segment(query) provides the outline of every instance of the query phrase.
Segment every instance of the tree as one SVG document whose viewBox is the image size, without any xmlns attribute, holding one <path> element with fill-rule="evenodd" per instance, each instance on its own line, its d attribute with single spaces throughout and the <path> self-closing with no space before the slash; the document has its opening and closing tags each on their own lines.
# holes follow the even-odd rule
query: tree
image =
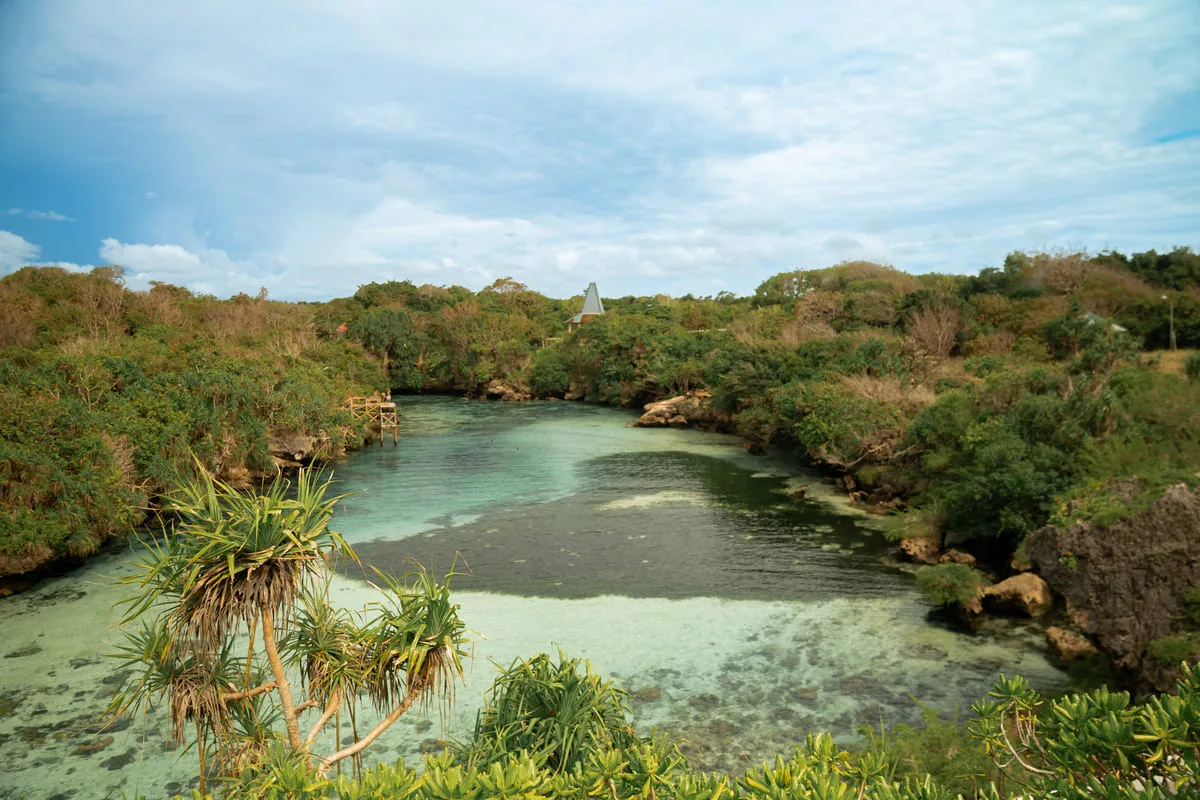
<svg viewBox="0 0 1200 800">
<path fill-rule="evenodd" d="M 329 482 L 302 471 L 290 498 L 288 481 L 278 480 L 263 496 L 246 496 L 201 471 L 200 478 L 176 491 L 166 506 L 180 518 L 173 535 L 151 548 L 139 571 L 124 581 L 139 588 L 128 600 L 123 624 L 137 622 L 117 656 L 135 671 L 112 702 L 116 714 L 138 711 L 165 699 L 174 740 L 185 743 L 189 724 L 193 727 L 202 787 L 206 774 L 237 775 L 282 750 L 292 759 L 324 776 L 333 765 L 364 750 L 418 700 L 451 697 L 452 681 L 461 677 L 465 630 L 445 583 L 439 584 L 421 569 L 408 584 L 381 576 L 380 599 L 359 615 L 329 607 L 325 561 L 337 551 L 352 559 L 353 552 L 329 525 L 340 496 L 328 497 Z M 382 720 L 363 736 L 344 748 L 338 738 L 342 712 L 354 723 L 358 695 L 366 695 Z M 314 761 L 311 751 L 333 719 L 334 751 Z M 304 734 L 300 728 L 304 713 L 319 709 L 319 716 Z M 234 643 L 244 634 L 250 639 L 244 659 L 234 652 Z M 298 670 L 306 698 L 301 700 L 290 679 Z M 272 722 L 282 719 L 283 732 Z"/>
<path fill-rule="evenodd" d="M 385 372 L 387 371 L 389 356 L 396 355 L 405 347 L 412 332 L 412 324 L 410 315 L 402 309 L 383 308 L 369 311 L 355 321 L 350 330 L 351 335 L 361 341 L 364 347 L 379 354 L 383 358 Z"/>
</svg>

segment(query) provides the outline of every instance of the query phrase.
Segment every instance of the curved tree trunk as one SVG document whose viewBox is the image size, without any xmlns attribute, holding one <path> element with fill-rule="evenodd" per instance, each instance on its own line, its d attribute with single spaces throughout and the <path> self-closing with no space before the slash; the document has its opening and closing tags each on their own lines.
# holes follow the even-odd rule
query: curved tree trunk
<svg viewBox="0 0 1200 800">
<path fill-rule="evenodd" d="M 279 694 L 290 746 L 299 753 L 304 747 L 299 728 L 297 711 L 294 704 L 290 685 L 277 649 L 272 620 L 269 614 L 264 612 L 262 616 L 262 632 L 264 643 Z"/>
<path fill-rule="evenodd" d="M 411 706 L 420 694 L 419 689 L 411 689 L 401 703 L 383 720 L 372 730 L 361 739 L 349 746 L 323 759 L 318 768 L 318 774 L 322 777 L 326 777 L 329 768 L 334 764 L 347 757 L 355 755 L 367 747 L 380 735 L 399 719 Z"/>
</svg>

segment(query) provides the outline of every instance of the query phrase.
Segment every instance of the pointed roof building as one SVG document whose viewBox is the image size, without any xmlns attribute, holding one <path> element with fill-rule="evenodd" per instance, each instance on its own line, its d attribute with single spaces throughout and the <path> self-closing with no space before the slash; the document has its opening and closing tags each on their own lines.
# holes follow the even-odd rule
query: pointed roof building
<svg viewBox="0 0 1200 800">
<path fill-rule="evenodd" d="M 569 327 L 581 324 L 594 317 L 599 316 L 604 314 L 604 308 L 598 292 L 597 286 L 595 282 L 590 282 L 586 291 L 582 310 L 568 320 Z"/>
</svg>

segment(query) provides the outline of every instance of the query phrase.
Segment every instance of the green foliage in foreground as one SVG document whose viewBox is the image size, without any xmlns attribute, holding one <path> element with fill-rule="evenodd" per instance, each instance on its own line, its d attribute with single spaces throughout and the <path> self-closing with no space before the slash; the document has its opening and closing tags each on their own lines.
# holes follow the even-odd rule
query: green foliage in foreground
<svg viewBox="0 0 1200 800">
<path fill-rule="evenodd" d="M 472 740 L 459 751 L 468 765 L 482 767 L 507 760 L 512 753 L 525 752 L 536 765 L 555 772 L 574 769 L 592 752 L 625 749 L 638 741 L 626 720 L 628 693 L 596 674 L 587 661 L 568 658 L 560 649 L 556 663 L 545 653 L 525 661 L 517 660 L 495 681 L 485 707 L 479 712 Z"/>
<path fill-rule="evenodd" d="M 451 752 L 427 758 L 420 773 L 402 761 L 374 766 L 357 778 L 323 779 L 297 760 L 275 755 L 248 772 L 243 782 L 229 786 L 230 796 L 270 799 L 409 800 L 484 800 L 488 798 L 636 800 L 950 800 L 954 797 L 1064 799 L 1154 800 L 1200 796 L 1200 669 L 1184 665 L 1176 694 L 1151 697 L 1143 704 L 1131 703 L 1129 694 L 1102 689 L 1046 701 L 1021 678 L 1001 679 L 986 699 L 972 706 L 975 717 L 966 725 L 974 742 L 964 747 L 959 724 L 931 721 L 925 733 L 911 728 L 871 737 L 868 747 L 855 753 L 839 749 L 828 734 L 809 735 L 791 756 L 780 756 L 740 776 L 701 773 L 693 769 L 674 743 L 662 737 L 631 741 L 620 748 L 607 741 L 579 751 L 570 769 L 550 766 L 528 749 L 497 755 L 486 763 L 468 764 Z M 532 678 L 540 683 L 545 674 L 527 669 L 539 659 L 518 663 L 496 683 L 520 692 L 513 684 Z"/>
<path fill-rule="evenodd" d="M 224 779 L 266 780 L 266 787 L 292 774 L 325 776 L 333 765 L 358 755 L 417 702 L 450 701 L 454 680 L 461 679 L 466 633 L 446 586 L 421 569 L 409 583 L 380 576 L 383 587 L 361 613 L 330 606 L 326 562 L 337 552 L 355 558 L 340 535 L 328 527 L 340 497 L 327 496 L 330 483 L 302 470 L 294 487 L 280 479 L 262 496 L 245 495 L 203 473 L 202 479 L 183 486 L 170 496 L 180 531 L 149 551 L 138 571 L 121 581 L 138 588 L 127 600 L 122 624 L 137 623 L 137 629 L 125 629 L 126 643 L 116 654 L 129 675 L 111 704 L 113 713 L 134 715 L 160 704 L 168 709 L 172 741 L 197 745 L 201 791 L 209 774 Z M 359 737 L 355 718 L 360 697 L 369 701 L 382 720 Z M 352 742 L 343 741 L 340 720 L 344 713 L 355 732 Z M 307 708 L 320 713 L 315 725 L 306 720 L 301 733 L 301 715 Z M 298 672 L 301 686 L 291 683 Z"/>
</svg>

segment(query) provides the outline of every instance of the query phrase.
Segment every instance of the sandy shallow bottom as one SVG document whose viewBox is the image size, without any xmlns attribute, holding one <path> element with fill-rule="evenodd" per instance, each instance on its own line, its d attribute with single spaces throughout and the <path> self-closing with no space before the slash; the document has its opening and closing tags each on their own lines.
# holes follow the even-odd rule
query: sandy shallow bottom
<svg viewBox="0 0 1200 800">
<path fill-rule="evenodd" d="M 473 631 L 473 657 L 450 716 L 416 713 L 402 720 L 369 751 L 368 761 L 419 760 L 423 749 L 437 749 L 441 740 L 470 737 L 476 712 L 500 665 L 560 646 L 570 655 L 587 657 L 601 673 L 630 691 L 658 689 L 656 701 L 632 701 L 633 722 L 644 733 L 656 725 L 688 739 L 687 750 L 698 766 L 736 771 L 802 741 L 808 731 L 828 730 L 851 742 L 859 725 L 915 720 L 918 711 L 910 695 L 945 711 L 983 694 L 1000 673 L 1021 673 L 1046 690 L 1064 687 L 1067 679 L 1047 662 L 1037 631 L 1029 625 L 1000 624 L 986 636 L 967 636 L 926 623 L 926 609 L 916 598 L 876 598 L 780 603 L 693 598 L 677 600 L 613 597 L 564 600 L 466 592 L 456 596 Z M 111 580 L 129 570 L 130 556 L 106 556 L 70 577 L 53 580 L 6 602 L 0 707 L 0 798 L 47 797 L 166 796 L 193 786 L 194 754 L 167 748 L 162 720 L 155 715 L 102 730 L 103 712 L 122 676 L 102 654 L 117 644 L 115 603 L 123 593 Z M 335 576 L 330 597 L 335 604 L 359 609 L 373 594 L 362 582 Z M 332 735 L 316 747 L 318 752 L 332 748 Z M 370 724 L 371 713 L 364 711 L 360 725 Z"/>
<path fill-rule="evenodd" d="M 366 490 L 346 501 L 336 524 L 358 550 L 381 568 L 402 567 L 414 555 L 446 568 L 458 553 L 468 555 L 474 574 L 454 584 L 463 619 L 473 632 L 474 654 L 452 713 L 407 716 L 367 751 L 367 761 L 419 760 L 422 752 L 471 735 L 477 711 L 500 666 L 560 647 L 643 699 L 630 701 L 634 723 L 643 734 L 658 726 L 687 739 L 686 749 L 699 767 L 735 771 L 789 749 L 811 731 L 827 730 L 846 743 L 856 739 L 860 725 L 917 721 L 915 697 L 941 711 L 967 710 L 1002 673 L 1019 673 L 1044 690 L 1065 688 L 1068 678 L 1048 662 L 1040 631 L 1030 623 L 996 620 L 974 637 L 933 624 L 910 576 L 884 565 L 891 547 L 819 480 L 779 458 L 748 456 L 735 438 L 686 431 L 626 429 L 630 414 L 574 404 L 467 404 L 437 399 L 405 402 L 403 445 L 357 452 L 336 468 L 344 489 Z M 29 592 L 0 601 L 0 798 L 166 797 L 194 786 L 196 754 L 168 746 L 162 719 L 155 714 L 103 728 L 104 710 L 124 676 L 106 655 L 119 644 L 117 603 L 125 592 L 115 581 L 132 571 L 138 554 L 127 550 L 101 555 L 68 575 L 46 580 Z M 359 577 L 334 576 L 331 601 L 359 609 L 374 596 Z M 791 488 L 809 486 L 809 500 L 789 499 Z M 334 748 L 332 732 L 314 748 L 319 754 Z M 359 728 L 373 722 L 364 711 Z"/>
</svg>

